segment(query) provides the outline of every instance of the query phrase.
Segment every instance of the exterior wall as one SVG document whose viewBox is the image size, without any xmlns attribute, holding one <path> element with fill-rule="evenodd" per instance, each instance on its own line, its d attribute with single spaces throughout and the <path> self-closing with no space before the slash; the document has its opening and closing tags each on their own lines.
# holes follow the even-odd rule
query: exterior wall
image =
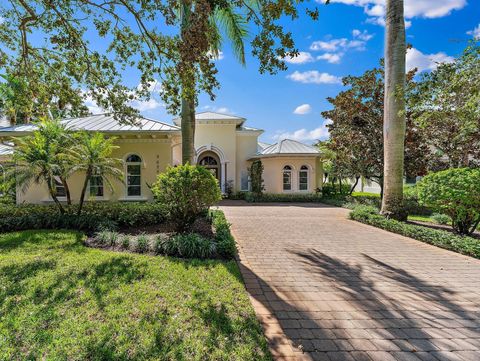
<svg viewBox="0 0 480 361">
<path fill-rule="evenodd" d="M 104 197 L 93 199 L 102 201 L 113 200 L 127 200 L 147 201 L 153 199 L 153 195 L 148 186 L 155 182 L 157 174 L 165 170 L 168 164 L 172 164 L 171 140 L 166 138 L 127 138 L 125 139 L 117 139 L 116 144 L 120 147 L 114 151 L 113 157 L 124 160 L 129 155 L 134 153 L 138 155 L 142 158 L 141 181 L 142 190 L 141 197 L 127 197 L 125 183 L 115 180 L 111 180 L 113 191 L 109 189 L 109 187 L 104 181 Z M 47 203 L 52 202 L 45 184 L 32 184 L 25 193 L 17 189 L 17 203 Z M 79 201 L 84 179 L 83 173 L 75 173 L 68 181 L 72 199 L 74 203 Z M 123 174 L 125 174 L 125 168 L 122 168 Z"/>
<path fill-rule="evenodd" d="M 197 152 L 197 156 L 201 158 L 201 153 L 207 151 L 213 151 L 219 156 L 221 163 L 221 187 L 224 192 L 224 187 L 227 182 L 231 182 L 234 188 L 236 187 L 236 132 L 236 125 L 233 123 L 211 122 L 213 123 L 197 123 L 195 135 L 195 147 Z"/>
<path fill-rule="evenodd" d="M 248 190 L 248 169 L 251 163 L 248 159 L 254 156 L 257 151 L 258 137 L 257 133 L 247 134 L 238 132 L 236 137 L 237 141 L 236 170 L 236 180 L 234 190 L 237 191 L 244 191 Z M 242 182 L 242 177 L 243 179 L 243 185 Z"/>
<path fill-rule="evenodd" d="M 316 188 L 321 185 L 321 178 L 323 174 L 320 157 L 272 157 L 270 158 L 261 158 L 264 169 L 263 175 L 265 191 L 267 193 L 310 193 L 315 192 Z M 307 191 L 299 191 L 299 170 L 302 165 L 307 165 L 309 168 L 309 182 Z M 292 166 L 292 191 L 283 191 L 283 167 L 287 165 Z"/>
</svg>

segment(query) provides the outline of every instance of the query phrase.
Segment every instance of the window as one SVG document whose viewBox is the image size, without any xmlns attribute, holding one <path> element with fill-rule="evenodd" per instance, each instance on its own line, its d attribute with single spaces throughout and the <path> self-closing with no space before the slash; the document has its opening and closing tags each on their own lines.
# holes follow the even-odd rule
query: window
<svg viewBox="0 0 480 361">
<path fill-rule="evenodd" d="M 283 169 L 283 190 L 286 191 L 292 190 L 292 167 L 287 165 Z"/>
<path fill-rule="evenodd" d="M 241 191 L 249 191 L 251 186 L 250 175 L 249 177 L 249 172 L 245 170 L 242 170 L 241 173 Z"/>
<path fill-rule="evenodd" d="M 306 191 L 308 190 L 308 186 L 309 170 L 308 166 L 304 165 L 302 166 L 301 167 L 299 173 L 299 190 L 302 191 Z"/>
<path fill-rule="evenodd" d="M 89 184 L 90 192 L 90 197 L 103 197 L 104 195 L 103 177 L 101 176 L 95 175 L 90 178 L 90 186 Z"/>
<path fill-rule="evenodd" d="M 66 197 L 66 190 L 60 179 L 57 176 L 56 178 L 55 176 L 54 181 L 56 192 L 56 196 L 57 198 Z"/>
<path fill-rule="evenodd" d="M 126 179 L 127 197 L 137 197 L 141 196 L 141 171 L 142 161 L 141 157 L 135 154 L 132 154 L 126 158 Z"/>
<path fill-rule="evenodd" d="M 209 170 L 220 183 L 220 171 L 219 162 L 215 157 L 210 155 L 205 155 L 207 156 L 202 157 L 199 163 L 202 166 Z"/>
</svg>

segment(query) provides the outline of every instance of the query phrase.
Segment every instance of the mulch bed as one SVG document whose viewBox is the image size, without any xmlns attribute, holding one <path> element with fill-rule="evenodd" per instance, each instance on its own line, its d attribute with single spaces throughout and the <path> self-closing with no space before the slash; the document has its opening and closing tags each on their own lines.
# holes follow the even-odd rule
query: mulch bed
<svg viewBox="0 0 480 361">
<path fill-rule="evenodd" d="M 459 234 L 455 232 L 450 225 L 445 225 L 428 222 L 416 221 L 409 221 L 406 223 L 422 226 L 433 229 L 445 231 L 458 235 Z M 480 239 L 480 231 L 476 230 L 470 237 Z"/>
</svg>

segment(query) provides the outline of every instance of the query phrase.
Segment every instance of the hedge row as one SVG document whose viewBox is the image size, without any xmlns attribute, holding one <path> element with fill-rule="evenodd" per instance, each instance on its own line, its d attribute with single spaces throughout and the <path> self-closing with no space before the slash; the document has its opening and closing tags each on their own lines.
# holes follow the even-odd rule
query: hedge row
<svg viewBox="0 0 480 361">
<path fill-rule="evenodd" d="M 74 229 L 88 232 L 92 232 L 104 228 L 122 228 L 134 226 L 140 227 L 158 224 L 164 221 L 164 214 L 163 209 L 159 204 L 153 203 L 134 203 L 107 202 L 103 203 L 98 202 L 85 204 L 81 217 L 76 215 L 77 205 L 66 206 L 66 214 L 60 214 L 57 208 L 53 205 L 3 205 L 0 208 L 0 232 L 5 232 L 32 229 Z"/>
<path fill-rule="evenodd" d="M 410 224 L 386 218 L 378 214 L 378 209 L 370 206 L 357 206 L 354 210 L 350 212 L 350 218 L 357 221 L 383 229 L 395 233 L 443 248 L 477 258 L 480 258 L 480 240 L 466 236 L 462 236 L 446 231 L 433 229 L 423 226 Z"/>
<path fill-rule="evenodd" d="M 246 202 L 259 202 L 257 203 L 266 202 L 322 202 L 322 193 L 289 194 L 285 194 L 263 193 L 258 195 L 250 192 L 245 195 Z"/>
</svg>

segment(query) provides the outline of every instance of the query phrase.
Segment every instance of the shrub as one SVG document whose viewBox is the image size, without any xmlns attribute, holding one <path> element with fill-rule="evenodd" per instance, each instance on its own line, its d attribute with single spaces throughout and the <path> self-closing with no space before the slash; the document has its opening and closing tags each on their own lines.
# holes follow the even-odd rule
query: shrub
<svg viewBox="0 0 480 361">
<path fill-rule="evenodd" d="M 215 257 L 216 251 L 216 244 L 211 240 L 194 233 L 189 233 L 187 234 L 178 234 L 160 243 L 161 253 L 172 256 L 187 258 L 200 258 L 202 259 Z"/>
<path fill-rule="evenodd" d="M 323 184 L 323 185 L 321 190 L 324 197 L 330 197 L 336 195 L 345 195 L 349 194 L 351 187 L 351 185 L 347 183 L 346 184 L 342 184 L 342 186 L 335 184 L 327 183 Z"/>
<path fill-rule="evenodd" d="M 250 177 L 252 193 L 256 195 L 260 195 L 264 192 L 263 175 L 264 167 L 261 161 L 262 160 L 256 159 L 252 164 L 250 168 L 248 169 Z"/>
<path fill-rule="evenodd" d="M 432 219 L 437 223 L 442 225 L 446 225 L 451 221 L 450 217 L 444 214 L 437 213 L 433 213 L 435 214 L 432 214 Z"/>
<path fill-rule="evenodd" d="M 93 202 L 85 204 L 82 215 L 77 216 L 77 205 L 65 207 L 66 213 L 62 215 L 54 205 L 2 205 L 0 208 L 0 232 L 5 232 L 32 229 L 74 229 L 89 232 L 94 232 L 104 230 L 112 230 L 134 226 L 146 226 L 159 224 L 164 221 L 164 212 L 162 206 L 158 204 L 152 203 Z"/>
<path fill-rule="evenodd" d="M 404 187 L 404 192 L 403 196 L 404 198 L 404 207 L 407 214 L 428 216 L 432 214 L 432 210 L 420 204 L 418 196 L 418 187 L 415 185 L 409 185 Z"/>
<path fill-rule="evenodd" d="M 472 234 L 480 222 L 480 169 L 460 168 L 456 168 L 429 174 L 422 179 L 418 186 L 418 194 L 420 203 L 429 207 L 436 212 L 448 215 L 451 219 L 454 230 L 461 234 Z"/>
<path fill-rule="evenodd" d="M 230 225 L 227 221 L 223 212 L 216 210 L 211 212 L 212 223 L 215 231 L 215 237 L 216 247 L 217 253 L 219 257 L 229 259 L 234 257 L 236 253 L 236 248 L 235 241 L 230 231 Z"/>
<path fill-rule="evenodd" d="M 100 245 L 106 247 L 114 246 L 116 243 L 117 245 L 120 238 L 118 233 L 114 231 L 103 230 L 96 233 L 95 238 L 95 242 Z"/>
<path fill-rule="evenodd" d="M 121 243 L 120 245 L 123 249 L 127 250 L 131 247 L 130 246 L 131 241 L 130 236 L 126 235 L 122 235 L 124 236 L 121 239 Z"/>
<path fill-rule="evenodd" d="M 372 207 L 364 206 L 357 206 L 350 214 L 351 219 L 408 237 L 443 248 L 478 258 L 480 258 L 480 240 L 466 236 L 460 236 L 444 230 L 438 230 L 418 225 L 409 224 L 392 219 L 388 219 L 378 214 L 378 210 Z"/>
<path fill-rule="evenodd" d="M 208 170 L 200 166 L 187 165 L 167 168 L 166 172 L 159 175 L 152 189 L 156 199 L 164 208 L 170 220 L 175 223 L 180 231 L 186 231 L 199 215 L 206 214 L 210 206 L 211 206 L 221 199 L 221 193 L 216 179 Z"/>
<path fill-rule="evenodd" d="M 149 248 L 149 239 L 147 235 L 145 234 L 140 234 L 136 239 L 136 246 L 135 248 L 136 252 L 143 253 L 144 253 L 148 252 Z"/>
<path fill-rule="evenodd" d="M 252 192 L 246 193 L 246 198 L 247 202 L 321 202 L 323 196 L 319 193 L 315 193 L 293 194 L 278 194 L 270 193 L 256 194 Z"/>
</svg>

